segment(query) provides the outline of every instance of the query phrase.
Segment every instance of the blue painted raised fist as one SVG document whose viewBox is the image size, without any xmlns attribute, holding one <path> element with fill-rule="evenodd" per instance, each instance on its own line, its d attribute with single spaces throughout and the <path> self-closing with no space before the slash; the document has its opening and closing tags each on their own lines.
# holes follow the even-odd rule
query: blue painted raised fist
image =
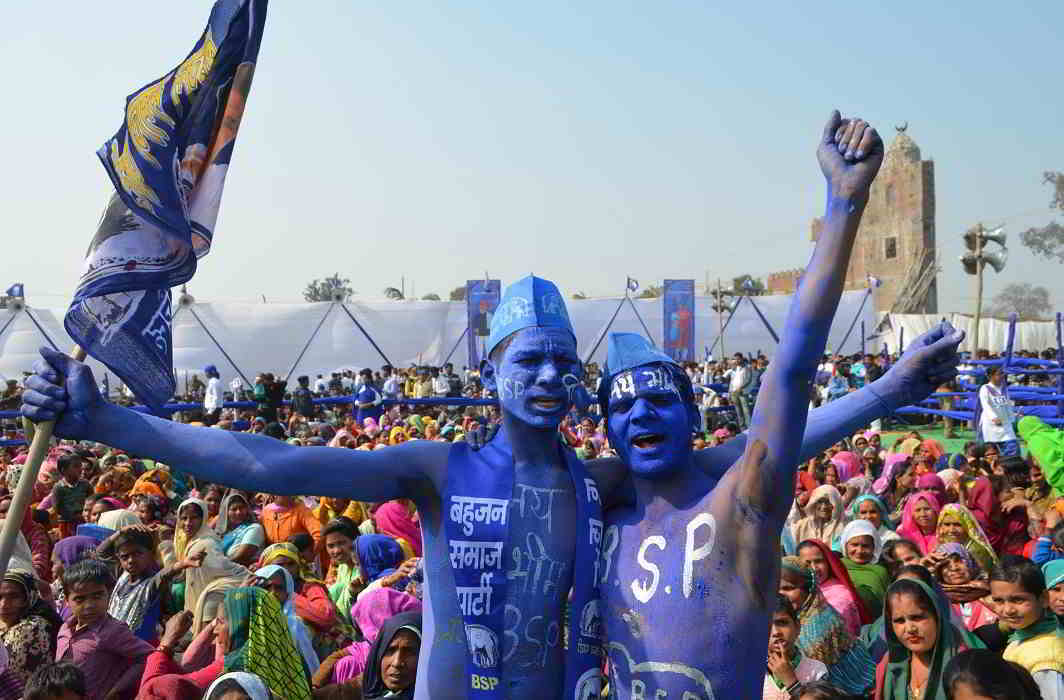
<svg viewBox="0 0 1064 700">
<path fill-rule="evenodd" d="M 837 110 L 832 112 L 824 129 L 817 151 L 817 157 L 829 187 L 829 196 L 849 199 L 855 196 L 865 196 L 881 165 L 884 155 L 884 147 L 880 137 L 874 128 L 859 118 L 843 119 Z"/>
<path fill-rule="evenodd" d="M 959 359 L 958 347 L 965 337 L 964 331 L 955 329 L 945 320 L 913 341 L 897 363 L 890 368 L 882 380 L 886 385 L 892 408 L 914 404 L 927 398 L 935 389 L 956 378 Z"/>
<path fill-rule="evenodd" d="M 41 357 L 33 364 L 34 374 L 26 379 L 21 414 L 34 422 L 56 420 L 54 432 L 60 438 L 83 439 L 88 437 L 90 421 L 95 411 L 104 404 L 91 370 L 88 366 L 66 355 L 45 347 L 40 349 Z"/>
</svg>

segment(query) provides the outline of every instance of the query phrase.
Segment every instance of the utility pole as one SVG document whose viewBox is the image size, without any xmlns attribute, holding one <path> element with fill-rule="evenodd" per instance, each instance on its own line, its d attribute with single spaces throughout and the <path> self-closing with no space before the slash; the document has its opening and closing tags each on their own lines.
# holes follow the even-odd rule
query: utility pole
<svg viewBox="0 0 1064 700">
<path fill-rule="evenodd" d="M 718 314 L 718 322 L 720 343 L 721 357 L 724 358 L 727 356 L 725 350 L 723 332 L 723 312 L 725 305 L 723 302 L 723 296 L 721 282 L 720 278 L 717 279 L 717 294 L 718 302 L 721 307 Z"/>
<path fill-rule="evenodd" d="M 973 357 L 979 348 L 979 331 L 982 311 L 983 269 L 986 264 L 990 264 L 999 273 L 1005 266 L 1007 258 L 1006 236 L 1003 225 L 988 232 L 981 221 L 962 236 L 970 252 L 959 257 L 966 273 L 976 276 L 976 297 L 972 341 Z M 984 248 L 988 242 L 993 242 L 1003 247 L 1000 252 L 985 253 Z"/>
</svg>

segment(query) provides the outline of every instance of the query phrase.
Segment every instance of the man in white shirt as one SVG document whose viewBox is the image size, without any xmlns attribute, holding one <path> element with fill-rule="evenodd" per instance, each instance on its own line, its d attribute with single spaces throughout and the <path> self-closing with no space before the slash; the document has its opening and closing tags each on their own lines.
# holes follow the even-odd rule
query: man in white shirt
<svg viewBox="0 0 1064 700">
<path fill-rule="evenodd" d="M 386 399 L 397 400 L 400 398 L 401 384 L 397 375 L 391 366 L 385 365 L 382 369 L 384 379 L 382 387 L 382 391 Z"/>
<path fill-rule="evenodd" d="M 318 374 L 314 384 L 314 391 L 317 396 L 324 396 L 327 392 L 327 383 L 324 379 L 322 374 Z"/>
<path fill-rule="evenodd" d="M 746 393 L 752 381 L 752 374 L 744 356 L 738 352 L 734 354 L 733 367 L 724 374 L 729 379 L 729 399 L 736 410 L 737 423 L 742 431 L 749 427 L 750 409 Z"/>
<path fill-rule="evenodd" d="M 222 406 L 222 392 L 218 369 L 213 365 L 209 365 L 204 368 L 204 372 L 208 379 L 205 391 L 203 403 L 204 413 L 204 423 L 209 426 L 216 424 L 221 414 Z"/>
<path fill-rule="evenodd" d="M 439 369 L 435 368 L 432 371 L 432 390 L 434 398 L 443 398 L 447 397 L 449 391 L 450 385 L 448 377 L 442 373 Z"/>
<path fill-rule="evenodd" d="M 1016 419 L 1015 409 L 1004 386 L 1005 377 L 1002 368 L 995 366 L 988 369 L 988 382 L 978 390 L 981 410 L 980 421 L 980 432 L 984 443 L 996 445 L 1001 456 L 1020 455 L 1019 444 L 1012 425 Z"/>
</svg>

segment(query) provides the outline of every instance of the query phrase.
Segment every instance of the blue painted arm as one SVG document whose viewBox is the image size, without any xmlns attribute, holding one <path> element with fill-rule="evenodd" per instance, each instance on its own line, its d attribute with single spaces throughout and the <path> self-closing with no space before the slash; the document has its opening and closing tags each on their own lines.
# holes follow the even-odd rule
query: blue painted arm
<svg viewBox="0 0 1064 700">
<path fill-rule="evenodd" d="M 783 524 L 793 499 L 793 485 L 808 414 L 809 388 L 826 344 L 829 330 L 840 298 L 853 245 L 870 186 L 883 158 L 883 145 L 874 129 L 859 120 L 843 121 L 836 111 L 825 126 L 817 154 L 828 185 L 827 207 L 819 240 L 790 306 L 777 352 L 767 371 L 751 423 L 747 444 L 740 461 L 737 488 L 740 507 L 775 529 Z"/>
<path fill-rule="evenodd" d="M 875 420 L 886 416 L 899 407 L 916 403 L 931 395 L 935 388 L 956 375 L 958 361 L 957 346 L 965 335 L 956 331 L 946 321 L 914 340 L 909 349 L 895 365 L 880 379 L 809 413 L 798 457 L 800 464 Z M 748 433 L 745 432 L 721 446 L 696 453 L 696 464 L 718 479 L 746 450 Z"/>
<path fill-rule="evenodd" d="M 441 484 L 448 456 L 447 443 L 416 441 L 376 452 L 318 447 L 296 447 L 265 436 L 184 425 L 147 415 L 102 401 L 89 367 L 57 352 L 42 348 L 42 359 L 35 364 L 35 374 L 27 379 L 21 412 L 33 421 L 56 420 L 56 436 L 93 440 L 174 466 L 206 480 L 240 488 L 284 495 L 314 495 L 380 501 L 403 497 L 419 499 Z"/>
</svg>

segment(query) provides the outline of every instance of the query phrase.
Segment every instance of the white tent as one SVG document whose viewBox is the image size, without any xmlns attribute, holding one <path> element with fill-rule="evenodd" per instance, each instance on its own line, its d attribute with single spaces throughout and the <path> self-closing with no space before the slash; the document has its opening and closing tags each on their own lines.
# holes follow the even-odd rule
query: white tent
<svg viewBox="0 0 1064 700">
<path fill-rule="evenodd" d="M 881 347 L 885 341 L 891 353 L 896 352 L 903 332 L 905 348 L 909 346 L 910 341 L 939 323 L 944 317 L 956 328 L 964 330 L 968 336 L 960 347 L 961 351 L 974 351 L 976 346 L 972 335 L 974 328 L 974 317 L 960 314 L 937 315 L 933 314 L 889 314 L 884 317 L 882 337 L 875 341 Z M 1013 349 L 1040 351 L 1057 347 L 1056 325 L 1053 321 L 1039 322 L 1017 322 Z M 1008 321 L 983 317 L 980 321 L 978 348 L 997 353 L 1004 352 L 1007 345 Z"/>
<path fill-rule="evenodd" d="M 385 362 L 340 306 L 329 303 L 274 304 L 270 303 L 196 302 L 189 308 L 174 307 L 174 366 L 180 384 L 186 372 L 200 373 L 205 365 L 216 364 L 226 385 L 237 374 L 196 319 L 196 315 L 250 380 L 259 371 L 272 371 L 285 377 L 310 339 L 314 337 L 295 370 L 295 374 L 323 375 L 342 367 L 378 367 Z M 395 366 L 406 366 L 412 363 L 439 365 L 458 343 L 451 360 L 459 368 L 467 362 L 466 341 L 458 342 L 466 326 L 465 302 L 355 301 L 345 305 Z M 61 325 L 65 310 L 29 307 L 28 311 L 0 310 L 0 328 L 11 322 L 0 338 L 0 373 L 6 378 L 18 378 L 32 367 L 39 346 L 48 344 L 34 319 L 62 352 L 69 351 L 73 344 Z M 724 350 L 729 354 L 736 352 L 773 354 L 775 343 L 749 303 L 740 304 L 724 335 Z M 615 298 L 567 301 L 581 354 L 589 350 L 623 299 Z M 850 353 L 860 349 L 860 319 L 844 348 L 837 348 L 859 310 L 870 334 L 876 318 L 870 304 L 861 305 L 865 291 L 845 292 L 830 333 L 829 348 Z M 718 337 L 718 316 L 709 297 L 696 297 L 695 354 L 699 360 Z M 790 295 L 756 297 L 757 305 L 778 334 L 782 333 Z M 662 344 L 662 299 L 632 300 L 656 343 Z M 643 326 L 627 303 L 618 313 L 611 330 L 643 333 Z M 606 346 L 602 343 L 592 359 L 602 362 Z M 94 363 L 97 379 L 102 379 L 102 368 Z M 713 354 L 720 356 L 719 344 Z"/>
</svg>

